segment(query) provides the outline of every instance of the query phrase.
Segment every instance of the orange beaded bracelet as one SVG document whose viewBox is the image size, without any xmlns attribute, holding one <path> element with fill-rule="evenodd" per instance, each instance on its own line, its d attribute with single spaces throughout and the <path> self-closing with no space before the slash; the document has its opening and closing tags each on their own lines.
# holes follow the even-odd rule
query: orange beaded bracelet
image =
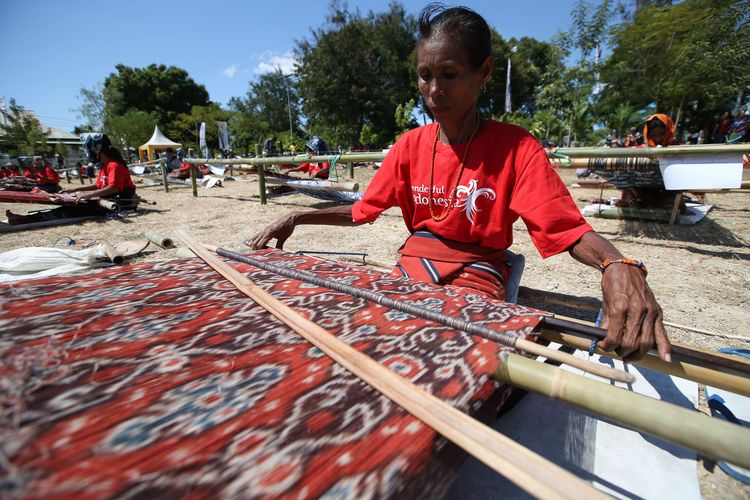
<svg viewBox="0 0 750 500">
<path fill-rule="evenodd" d="M 633 266 L 639 268 L 643 273 L 646 277 L 648 274 L 647 268 L 643 262 L 624 258 L 620 259 L 612 260 L 608 259 L 602 262 L 599 266 L 600 271 L 603 273 L 610 265 L 615 264 L 623 264 Z"/>
</svg>

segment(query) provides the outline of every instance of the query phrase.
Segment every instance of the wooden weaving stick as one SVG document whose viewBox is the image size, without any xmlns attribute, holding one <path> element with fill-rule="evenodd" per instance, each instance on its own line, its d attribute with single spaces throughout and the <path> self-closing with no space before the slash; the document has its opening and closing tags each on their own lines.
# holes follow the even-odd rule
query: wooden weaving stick
<svg viewBox="0 0 750 500">
<path fill-rule="evenodd" d="M 254 301 L 356 376 L 433 429 L 532 495 L 542 498 L 608 498 L 604 494 L 574 475 L 456 409 L 343 342 L 315 323 L 307 319 L 275 298 L 229 264 L 210 253 L 187 230 L 174 231 L 192 251 Z"/>
<path fill-rule="evenodd" d="M 730 391 L 739 394 L 750 397 L 750 379 L 745 375 L 727 370 L 722 371 L 698 364 L 687 362 L 683 360 L 673 359 L 671 363 L 667 363 L 654 354 L 649 353 L 640 360 L 632 363 L 635 365 L 659 372 Z M 567 345 L 586 352 L 590 346 L 590 339 L 576 334 L 543 329 L 540 336 L 549 341 Z M 617 359 L 622 359 L 613 351 L 605 351 L 597 347 L 595 353 Z"/>
</svg>

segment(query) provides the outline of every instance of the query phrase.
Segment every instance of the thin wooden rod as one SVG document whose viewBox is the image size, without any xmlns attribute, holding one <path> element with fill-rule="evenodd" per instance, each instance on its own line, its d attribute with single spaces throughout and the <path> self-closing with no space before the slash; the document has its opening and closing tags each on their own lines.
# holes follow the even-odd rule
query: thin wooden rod
<svg viewBox="0 0 750 500">
<path fill-rule="evenodd" d="M 703 365 L 711 368 L 732 370 L 750 376 L 750 363 L 733 359 L 727 356 L 677 344 L 672 344 L 672 360 L 681 360 Z M 606 337 L 607 331 L 592 324 L 581 320 L 572 321 L 558 316 L 546 316 L 542 318 L 543 328 L 564 332 L 579 333 L 593 338 L 602 340 Z"/>
<path fill-rule="evenodd" d="M 632 374 L 606 366 L 595 364 L 569 354 L 548 348 L 527 340 L 458 318 L 446 316 L 438 312 L 407 301 L 393 299 L 381 293 L 356 287 L 334 280 L 320 277 L 309 273 L 272 264 L 246 255 L 207 245 L 210 250 L 230 259 L 246 263 L 267 271 L 293 279 L 310 283 L 374 302 L 380 305 L 447 326 L 451 328 L 482 337 L 512 348 L 516 348 L 537 356 L 541 356 L 570 365 L 585 371 L 613 380 L 631 383 L 635 380 Z"/>
<path fill-rule="evenodd" d="M 547 365 L 510 353 L 502 353 L 500 365 L 494 374 L 497 379 L 551 398 L 563 401 L 611 419 L 630 428 L 656 436 L 696 451 L 705 456 L 718 460 L 722 460 L 750 469 L 750 430 L 737 425 L 624 389 L 608 385 Z"/>
<path fill-rule="evenodd" d="M 433 429 L 532 495 L 542 498 L 607 498 L 603 494 L 577 477 L 458 410 L 346 344 L 318 325 L 308 320 L 261 288 L 229 264 L 212 255 L 188 231 L 179 230 L 175 232 L 192 251 L 254 301 L 356 376 Z"/>
<path fill-rule="evenodd" d="M 671 363 L 664 362 L 657 355 L 647 354 L 644 358 L 632 364 L 651 370 L 727 390 L 739 394 L 750 397 L 750 380 L 746 377 L 738 374 L 715 370 L 702 366 L 673 359 Z M 578 334 L 562 333 L 546 329 L 540 334 L 544 339 L 573 347 L 583 351 L 589 350 L 590 340 Z M 615 352 L 605 351 L 597 347 L 596 353 L 616 359 L 621 359 Z"/>
<path fill-rule="evenodd" d="M 518 294 L 519 300 L 536 302 L 551 305 L 555 305 L 588 311 L 595 313 L 603 306 L 601 300 L 591 297 L 577 297 L 565 294 L 553 292 L 543 291 L 522 286 L 520 286 Z M 667 321 L 663 321 L 664 325 L 670 327 L 692 332 L 707 335 L 736 340 L 750 341 L 750 337 L 737 335 L 726 334 L 698 328 Z M 560 315 L 555 316 L 566 319 L 570 319 Z"/>
</svg>

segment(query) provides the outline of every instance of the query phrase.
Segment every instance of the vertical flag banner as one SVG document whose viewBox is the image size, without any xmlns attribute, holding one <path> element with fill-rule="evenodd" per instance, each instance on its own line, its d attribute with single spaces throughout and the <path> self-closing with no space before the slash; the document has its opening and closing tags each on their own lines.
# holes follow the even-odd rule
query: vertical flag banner
<svg viewBox="0 0 750 500">
<path fill-rule="evenodd" d="M 231 149 L 229 139 L 228 126 L 227 122 L 217 122 L 218 128 L 218 135 L 219 147 L 221 151 L 227 151 Z"/>
<path fill-rule="evenodd" d="M 200 126 L 199 139 L 199 147 L 202 154 L 204 158 L 209 158 L 208 146 L 207 148 L 206 137 L 205 122 L 202 122 Z"/>
</svg>

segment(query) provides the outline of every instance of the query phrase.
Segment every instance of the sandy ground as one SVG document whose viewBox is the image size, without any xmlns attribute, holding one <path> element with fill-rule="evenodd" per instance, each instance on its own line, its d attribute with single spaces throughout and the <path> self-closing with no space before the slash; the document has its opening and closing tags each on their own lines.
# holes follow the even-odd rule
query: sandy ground
<svg viewBox="0 0 750 500">
<path fill-rule="evenodd" d="M 733 336 L 750 337 L 747 327 L 750 316 L 750 196 L 746 193 L 706 194 L 706 202 L 715 205 L 706 219 L 693 226 L 671 226 L 661 223 L 590 218 L 589 222 L 601 234 L 612 241 L 628 257 L 645 261 L 649 269 L 649 281 L 669 322 Z M 143 231 L 156 231 L 174 239 L 173 229 L 188 228 L 202 241 L 233 249 L 243 248 L 243 241 L 282 214 L 332 205 L 300 194 L 271 197 L 266 206 L 260 205 L 258 184 L 253 176 L 239 175 L 220 188 L 200 189 L 195 199 L 189 187 L 170 185 L 170 193 L 165 193 L 162 187 L 139 187 L 140 196 L 156 202 L 155 206 L 142 205 L 137 214 L 125 220 L 97 221 L 0 235 L 0 251 L 33 246 L 51 246 L 58 238 L 68 237 L 86 244 L 89 238 L 114 242 L 138 238 Z M 364 252 L 374 259 L 395 263 L 398 248 L 408 235 L 397 208 L 386 212 L 374 224 L 353 228 L 301 226 L 286 244 L 286 250 Z M 578 263 L 565 254 L 542 260 L 520 221 L 514 226 L 514 251 L 526 255 L 526 267 L 521 284 L 535 289 L 587 297 L 600 297 L 600 273 Z M 750 490 L 708 463 L 698 464 L 705 498 L 749 498 Z M 675 341 L 710 349 L 731 346 L 750 348 L 750 342 L 701 334 L 668 326 L 669 337 Z M 599 197 L 606 199 L 619 194 L 617 190 L 570 188 L 579 208 Z M 176 249 L 165 250 L 151 244 L 137 260 L 171 259 L 178 256 Z M 17 213 L 48 208 L 44 206 L 0 203 L 0 215 L 10 208 Z M 375 173 L 372 169 L 355 168 L 355 180 L 363 189 Z M 561 176 L 568 186 L 576 181 L 573 170 L 560 170 Z M 750 178 L 750 172 L 745 170 L 745 179 Z"/>
</svg>

